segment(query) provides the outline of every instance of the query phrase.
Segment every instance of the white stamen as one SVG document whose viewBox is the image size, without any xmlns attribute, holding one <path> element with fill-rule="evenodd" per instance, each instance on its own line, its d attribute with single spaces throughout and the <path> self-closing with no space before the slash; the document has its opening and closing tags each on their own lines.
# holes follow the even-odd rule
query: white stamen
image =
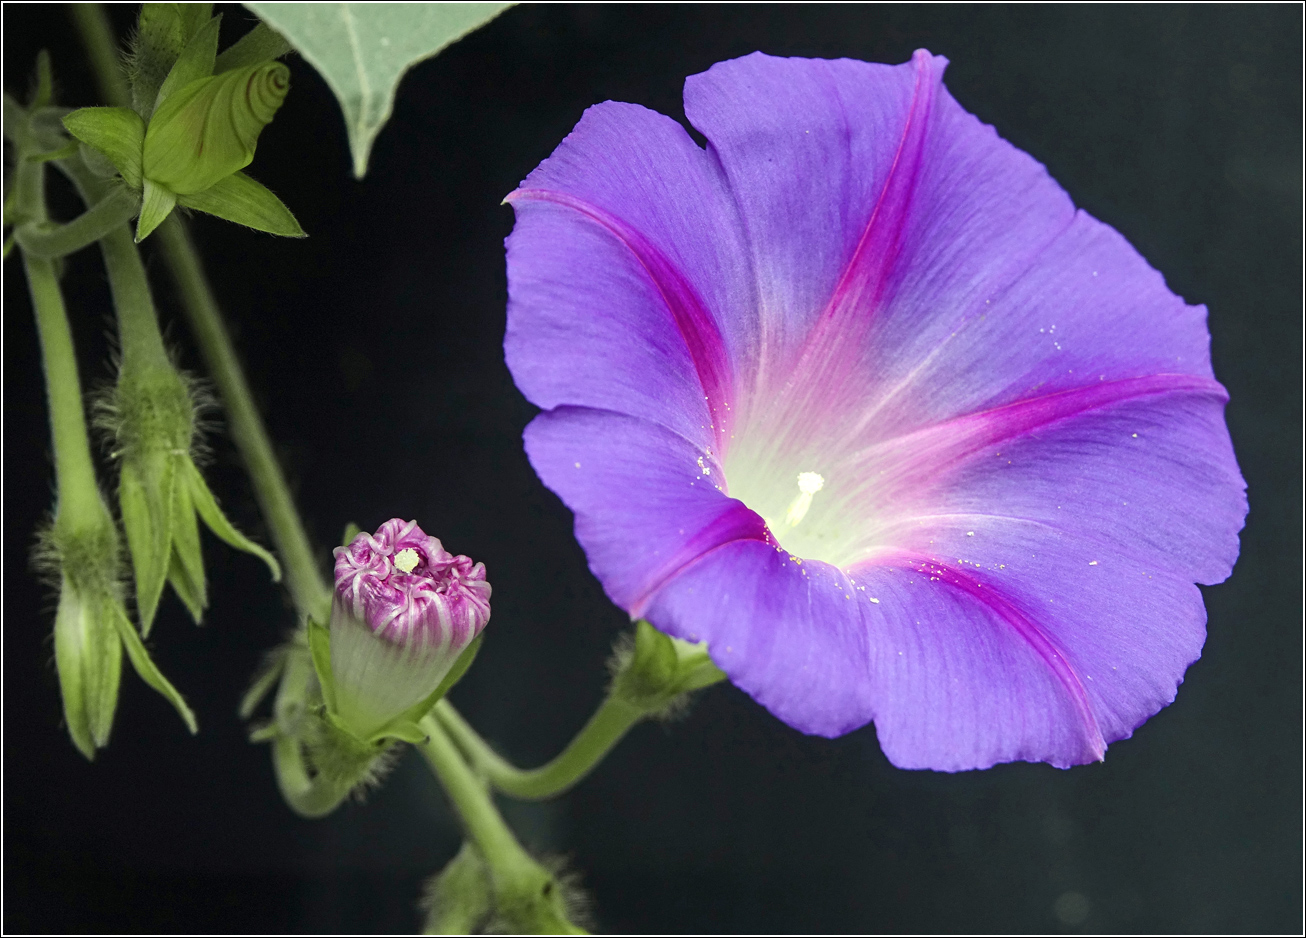
<svg viewBox="0 0 1306 938">
<path fill-rule="evenodd" d="M 412 548 L 406 548 L 396 553 L 393 563 L 395 567 L 401 572 L 408 575 L 418 564 L 420 559 L 417 551 Z"/>
<path fill-rule="evenodd" d="M 797 480 L 800 493 L 790 504 L 786 513 L 786 522 L 789 527 L 795 527 L 802 521 L 810 508 L 813 496 L 824 487 L 825 479 L 817 472 L 803 472 L 798 474 Z"/>
</svg>

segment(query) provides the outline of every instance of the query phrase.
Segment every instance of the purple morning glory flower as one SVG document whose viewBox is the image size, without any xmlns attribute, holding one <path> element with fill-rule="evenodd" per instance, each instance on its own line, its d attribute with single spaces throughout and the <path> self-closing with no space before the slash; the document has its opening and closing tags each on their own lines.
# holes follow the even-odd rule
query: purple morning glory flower
<svg viewBox="0 0 1306 938">
<path fill-rule="evenodd" d="M 1076 209 L 1042 166 L 963 110 L 940 83 L 946 60 L 920 51 L 904 66 L 751 56 L 718 64 L 686 81 L 685 114 L 710 142 L 705 151 L 673 120 L 638 106 L 609 102 L 590 108 L 562 145 L 508 197 L 518 215 L 508 246 L 507 361 L 523 394 L 544 410 L 525 431 L 526 450 L 539 476 L 572 510 L 591 568 L 615 603 L 677 638 L 708 642 L 712 659 L 738 685 L 785 722 L 807 733 L 837 736 L 874 720 L 883 750 L 899 767 L 961 770 L 1021 759 L 1065 766 L 1092 761 L 1169 702 L 1205 640 L 1205 610 L 1196 584 L 1225 580 L 1235 560 L 1247 501 L 1222 414 L 1227 394 L 1212 376 L 1204 308 L 1185 305 L 1117 232 Z"/>
</svg>

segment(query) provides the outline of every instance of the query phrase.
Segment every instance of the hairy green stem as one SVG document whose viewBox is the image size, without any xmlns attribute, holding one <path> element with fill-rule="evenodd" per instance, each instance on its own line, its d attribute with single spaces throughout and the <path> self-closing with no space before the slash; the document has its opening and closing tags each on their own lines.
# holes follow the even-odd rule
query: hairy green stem
<svg viewBox="0 0 1306 938">
<path fill-rule="evenodd" d="M 484 776 L 495 788 L 512 797 L 525 800 L 543 800 L 563 793 L 584 778 L 647 712 L 610 694 L 562 753 L 543 766 L 529 770 L 519 769 L 497 754 L 476 732 L 447 700 L 440 700 L 432 713 L 456 742 L 476 771 Z"/>
<path fill-rule="evenodd" d="M 272 742 L 274 766 L 278 787 L 284 799 L 296 813 L 305 818 L 313 819 L 327 816 L 347 797 L 350 790 L 349 786 L 331 783 L 320 775 L 310 778 L 304 764 L 298 740 L 283 736 L 276 736 Z"/>
<path fill-rule="evenodd" d="M 137 214 L 140 204 L 139 195 L 120 187 L 72 221 L 65 224 L 44 223 L 40 224 L 29 223 L 18 227 L 15 232 L 17 243 L 30 255 L 47 259 L 69 255 L 103 238 L 116 228 L 123 226 Z"/>
</svg>

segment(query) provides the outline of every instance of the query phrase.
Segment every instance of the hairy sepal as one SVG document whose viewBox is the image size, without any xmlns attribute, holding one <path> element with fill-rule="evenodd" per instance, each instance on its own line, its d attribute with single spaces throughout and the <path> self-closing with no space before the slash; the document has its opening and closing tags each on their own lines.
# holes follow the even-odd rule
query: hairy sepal
<svg viewBox="0 0 1306 938">
<path fill-rule="evenodd" d="M 138 190 L 142 188 L 142 155 L 145 133 L 145 123 L 135 111 L 124 107 L 88 107 L 74 111 L 63 118 L 62 124 L 73 137 L 102 154 L 111 162 L 128 186 Z"/>
</svg>

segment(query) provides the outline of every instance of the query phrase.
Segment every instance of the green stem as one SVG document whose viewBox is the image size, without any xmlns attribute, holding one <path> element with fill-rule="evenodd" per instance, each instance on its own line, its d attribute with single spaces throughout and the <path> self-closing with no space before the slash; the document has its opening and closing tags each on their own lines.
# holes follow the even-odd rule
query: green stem
<svg viewBox="0 0 1306 938">
<path fill-rule="evenodd" d="M 16 241 L 28 254 L 47 259 L 69 255 L 103 238 L 116 228 L 123 226 L 135 216 L 140 206 L 139 196 L 127 189 L 115 189 L 106 197 L 72 221 L 65 224 L 25 224 L 16 229 Z"/>
<path fill-rule="evenodd" d="M 112 105 L 125 107 L 130 106 L 130 92 L 119 65 L 119 50 L 107 15 L 100 3 L 73 3 L 71 11 L 75 22 L 92 62 L 102 97 Z"/>
<path fill-rule="evenodd" d="M 299 612 L 326 621 L 329 616 L 330 592 L 314 554 L 235 351 L 197 253 L 182 220 L 173 215 L 158 230 L 163 250 L 179 287 L 187 320 L 223 401 L 232 437 L 245 460 L 258 500 L 284 566 L 286 585 Z"/>
<path fill-rule="evenodd" d="M 437 721 L 429 715 L 420 722 L 422 730 L 429 734 L 427 740 L 418 746 L 439 779 L 464 822 L 469 834 L 496 875 L 511 876 L 514 871 L 529 870 L 537 866 L 518 842 L 495 806 L 489 792 L 462 759 L 456 746 Z"/>
<path fill-rule="evenodd" d="M 125 373 L 140 368 L 155 367 L 173 371 L 164 346 L 145 270 L 129 227 L 124 224 L 109 232 L 100 242 L 118 322 L 122 359 L 122 369 Z"/>
<path fill-rule="evenodd" d="M 349 795 L 349 787 L 330 783 L 320 775 L 310 779 L 304 764 L 298 739 L 278 735 L 272 741 L 274 768 L 279 790 L 287 804 L 300 816 L 312 819 L 323 817 L 331 813 Z"/>
<path fill-rule="evenodd" d="M 80 383 L 70 327 L 52 261 L 24 253 L 23 258 L 36 317 L 42 352 L 54 448 L 59 517 L 99 519 L 102 510 L 87 433 Z"/>
<path fill-rule="evenodd" d="M 102 508 L 91 455 L 80 383 L 71 331 L 53 262 L 28 255 L 24 250 L 23 257 L 41 345 L 55 459 L 59 514 L 75 518 L 100 518 Z M 44 199 L 44 165 L 27 159 L 21 146 L 13 179 L 15 211 L 30 222 L 40 224 L 48 219 Z"/>
<path fill-rule="evenodd" d="M 349 786 L 332 784 L 320 775 L 311 778 L 305 766 L 297 732 L 298 726 L 306 716 L 302 711 L 314 670 L 306 650 L 294 649 L 287 654 L 280 676 L 281 680 L 274 705 L 273 762 L 278 787 L 284 799 L 295 812 L 304 817 L 317 818 L 331 813 L 348 794 Z"/>
<path fill-rule="evenodd" d="M 609 696 L 561 754 L 543 766 L 530 770 L 519 769 L 498 755 L 476 732 L 447 700 L 440 700 L 432 713 L 458 744 L 475 770 L 486 777 L 497 789 L 515 798 L 526 800 L 542 800 L 561 794 L 583 779 L 639 720 L 646 715 L 645 711 L 617 697 Z"/>
</svg>

